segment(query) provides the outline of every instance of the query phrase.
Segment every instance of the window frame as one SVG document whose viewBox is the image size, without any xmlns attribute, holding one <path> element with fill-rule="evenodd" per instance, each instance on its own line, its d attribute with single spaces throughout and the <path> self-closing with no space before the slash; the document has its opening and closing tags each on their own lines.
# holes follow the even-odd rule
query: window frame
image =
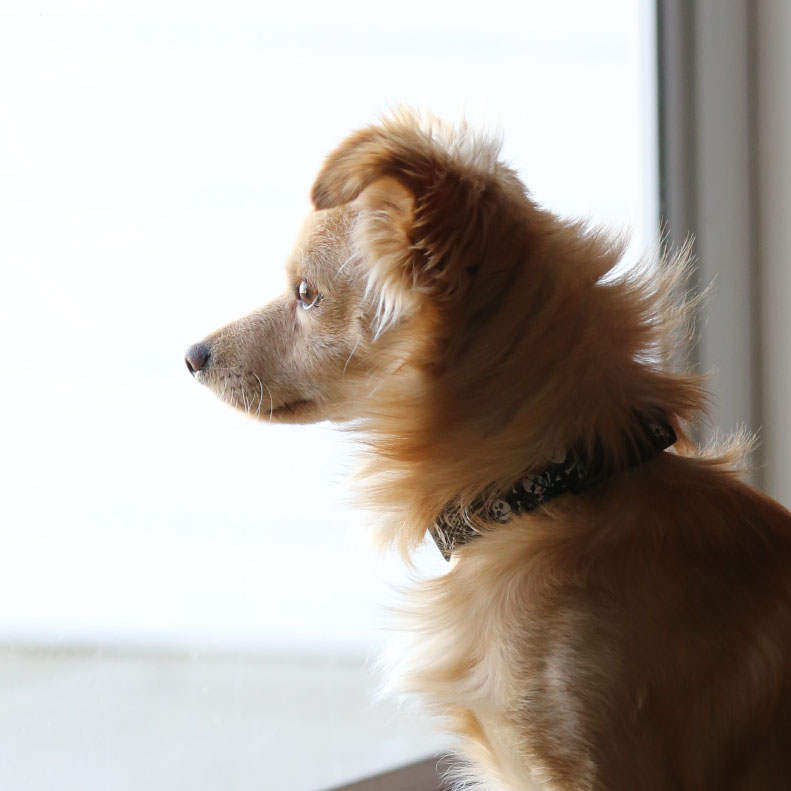
<svg viewBox="0 0 791 791">
<path fill-rule="evenodd" d="M 781 0 L 753 3 L 748 0 L 656 0 L 660 178 L 660 210 L 668 247 L 678 248 L 691 236 L 696 260 L 693 288 L 699 292 L 711 287 L 700 310 L 690 355 L 712 390 L 712 425 L 720 436 L 742 427 L 759 434 L 760 444 L 755 455 L 752 480 L 786 505 L 791 505 L 791 373 L 787 352 L 791 344 L 791 325 L 782 295 L 791 296 L 789 265 L 791 233 L 783 216 L 791 205 L 791 187 L 781 174 L 791 172 L 791 9 Z M 716 435 L 712 427 L 700 437 L 704 440 Z"/>
</svg>

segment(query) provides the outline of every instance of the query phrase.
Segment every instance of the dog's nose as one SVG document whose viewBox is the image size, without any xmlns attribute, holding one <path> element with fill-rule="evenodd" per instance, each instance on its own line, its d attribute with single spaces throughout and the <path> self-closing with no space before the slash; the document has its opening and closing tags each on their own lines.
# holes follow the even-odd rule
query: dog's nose
<svg viewBox="0 0 791 791">
<path fill-rule="evenodd" d="M 185 357 L 185 361 L 188 369 L 193 376 L 205 367 L 211 355 L 211 350 L 208 344 L 204 342 L 199 342 L 189 347 L 186 352 Z"/>
</svg>

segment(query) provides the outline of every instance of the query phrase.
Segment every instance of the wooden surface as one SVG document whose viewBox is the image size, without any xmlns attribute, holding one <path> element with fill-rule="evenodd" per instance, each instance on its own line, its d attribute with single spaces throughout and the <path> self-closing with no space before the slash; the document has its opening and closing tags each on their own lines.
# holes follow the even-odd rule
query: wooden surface
<svg viewBox="0 0 791 791">
<path fill-rule="evenodd" d="M 330 791 L 446 791 L 449 787 L 442 782 L 441 776 L 448 767 L 447 759 L 443 758 L 431 757 L 431 758 L 388 772 L 346 785 L 338 786 Z"/>
</svg>

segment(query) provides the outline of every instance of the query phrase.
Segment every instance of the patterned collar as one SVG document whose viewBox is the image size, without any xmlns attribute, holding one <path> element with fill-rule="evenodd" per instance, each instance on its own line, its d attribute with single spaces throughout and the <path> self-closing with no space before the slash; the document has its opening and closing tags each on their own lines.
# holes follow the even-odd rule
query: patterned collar
<svg viewBox="0 0 791 791">
<path fill-rule="evenodd" d="M 536 510 L 549 500 L 567 493 L 578 494 L 600 483 L 616 470 L 608 469 L 601 451 L 595 451 L 588 460 L 578 447 L 568 451 L 562 461 L 553 461 L 537 473 L 527 473 L 511 486 L 509 490 L 497 496 L 480 495 L 469 507 L 462 507 L 456 502 L 449 503 L 429 530 L 440 551 L 448 562 L 456 548 L 470 541 L 486 529 L 486 525 L 508 523 L 512 517 Z M 643 438 L 635 443 L 628 459 L 627 467 L 636 466 L 674 444 L 677 438 L 673 428 L 664 417 L 652 418 L 641 417 L 640 422 L 644 430 Z"/>
</svg>

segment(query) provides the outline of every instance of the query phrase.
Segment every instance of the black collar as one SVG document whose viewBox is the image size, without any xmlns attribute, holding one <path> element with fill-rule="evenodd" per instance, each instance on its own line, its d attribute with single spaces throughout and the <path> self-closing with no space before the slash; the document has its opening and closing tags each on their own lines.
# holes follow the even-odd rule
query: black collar
<svg viewBox="0 0 791 791">
<path fill-rule="evenodd" d="M 430 528 L 430 533 L 445 559 L 449 561 L 454 550 L 479 535 L 488 525 L 509 522 L 512 517 L 536 510 L 546 502 L 565 493 L 578 494 L 600 483 L 618 470 L 609 468 L 600 449 L 591 454 L 589 460 L 580 448 L 571 448 L 562 461 L 552 462 L 538 472 L 527 472 L 505 492 L 498 496 L 480 495 L 469 507 L 463 507 L 457 502 L 449 503 Z M 636 466 L 674 444 L 677 438 L 672 426 L 663 418 L 641 418 L 640 422 L 643 428 L 643 436 L 634 442 L 626 467 Z"/>
</svg>

